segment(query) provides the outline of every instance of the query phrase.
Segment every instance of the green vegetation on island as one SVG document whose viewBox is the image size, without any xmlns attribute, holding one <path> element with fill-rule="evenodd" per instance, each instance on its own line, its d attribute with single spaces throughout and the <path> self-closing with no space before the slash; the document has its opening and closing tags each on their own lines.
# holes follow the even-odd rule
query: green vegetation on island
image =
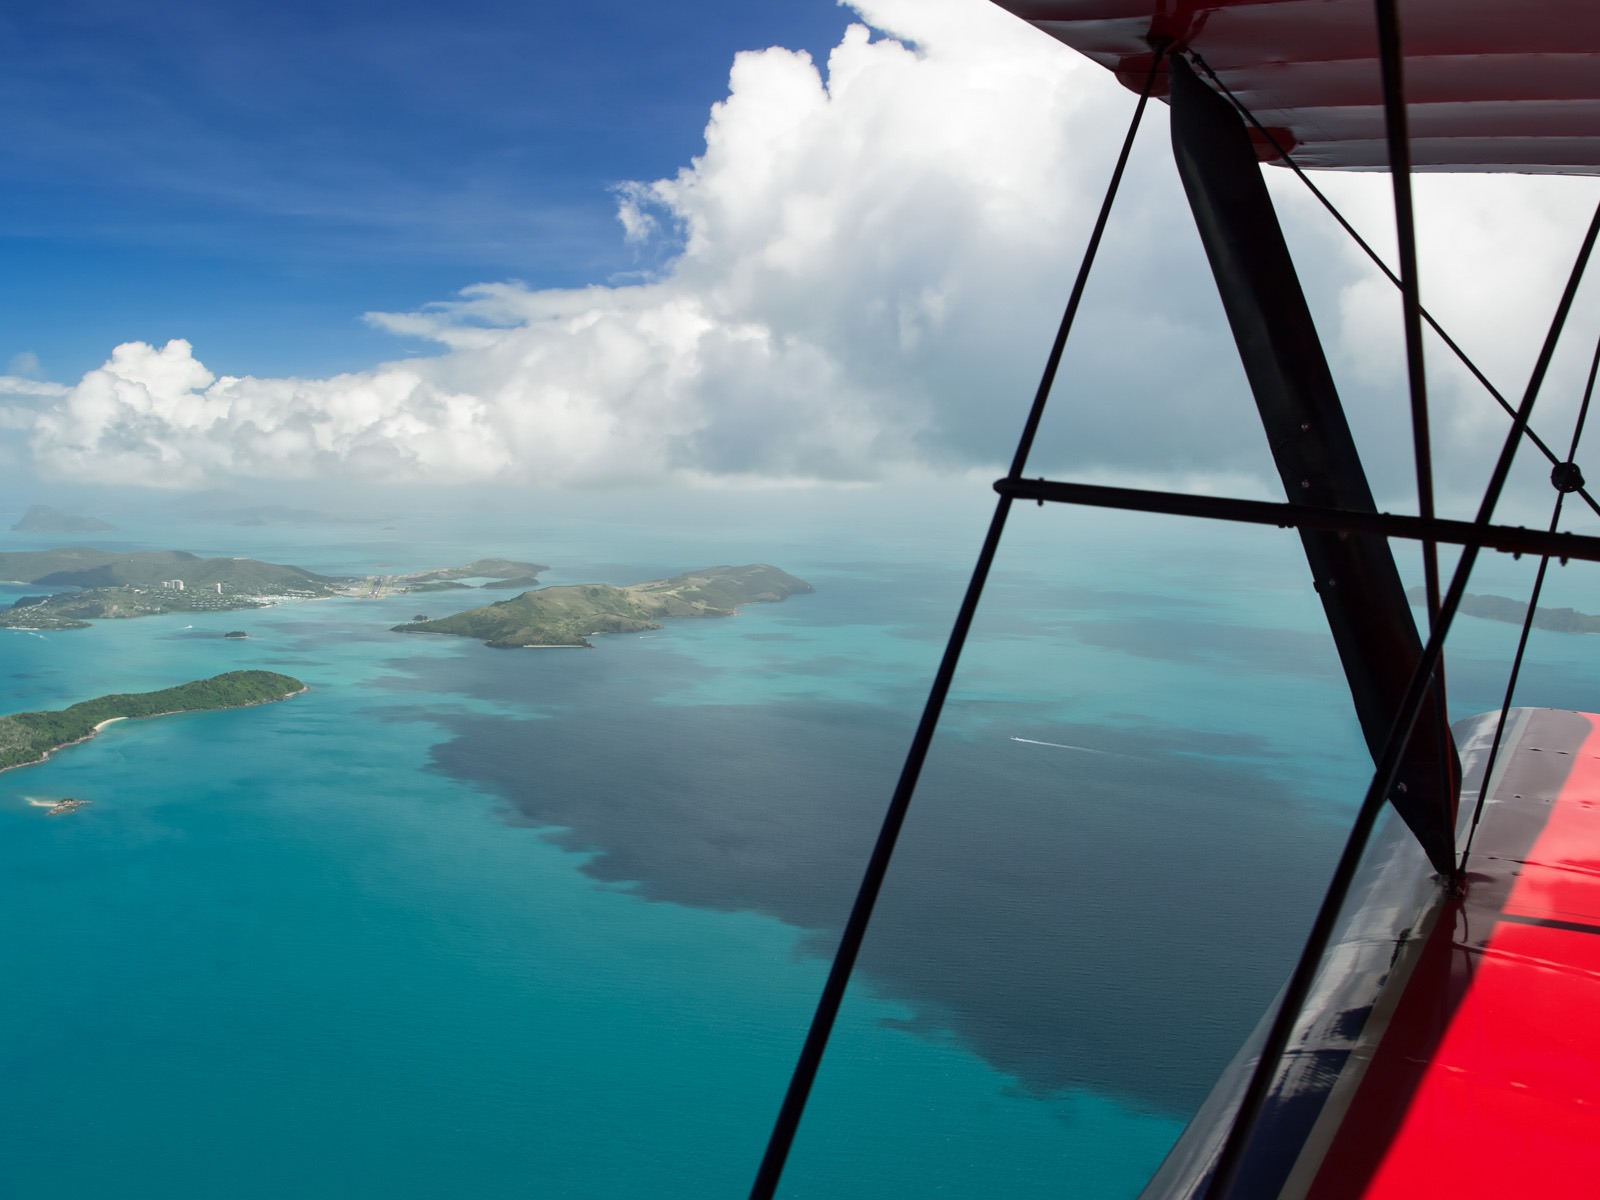
<svg viewBox="0 0 1600 1200">
<path fill-rule="evenodd" d="M 103 723 L 118 719 L 144 718 L 181 712 L 231 709 L 278 701 L 306 690 L 306 685 L 293 677 L 268 671 L 243 669 L 153 692 L 109 695 L 75 704 L 63 710 L 19 713 L 0 717 L 0 771 L 39 762 L 57 749 L 92 737 Z"/>
<path fill-rule="evenodd" d="M 732 616 L 741 604 L 776 601 L 815 590 L 808 583 L 764 563 L 741 566 L 719 566 L 625 587 L 595 584 L 554 586 L 522 593 L 516 597 L 435 620 L 421 620 L 395 627 L 396 632 L 444 634 L 476 638 L 495 648 L 588 647 L 587 634 L 658 630 L 660 619 Z"/>
<path fill-rule="evenodd" d="M 241 557 L 203 558 L 181 550 L 122 552 L 75 546 L 40 551 L 0 553 L 0 578 L 55 587 L 68 586 L 89 589 L 112 587 L 149 587 L 180 581 L 188 589 L 212 590 L 220 583 L 230 590 L 264 592 L 279 590 L 332 593 L 345 579 Z"/>
<path fill-rule="evenodd" d="M 1464 593 L 1459 611 L 1466 615 L 1519 625 L 1527 618 L 1527 602 L 1499 595 Z M 1533 627 L 1556 632 L 1585 633 L 1600 633 L 1600 615 L 1585 614 L 1569 607 L 1553 608 L 1541 607 L 1534 612 Z M 1425 590 L 1420 586 L 1408 590 L 1408 597 L 1415 606 L 1424 603 L 1426 598 Z"/>
<path fill-rule="evenodd" d="M 60 511 L 48 505 L 36 504 L 30 506 L 22 517 L 10 527 L 12 531 L 21 532 L 56 533 L 92 533 L 115 532 L 116 526 L 99 519 Z"/>
<path fill-rule="evenodd" d="M 42 596 L 23 596 L 8 610 L 0 611 L 0 627 L 43 629 L 83 628 L 90 619 L 121 619 L 173 612 L 221 611 L 261 607 L 279 599 L 308 599 L 340 594 L 352 581 L 246 558 L 204 558 L 182 551 L 113 552 L 89 547 L 68 547 L 44 551 L 0 553 L 0 578 L 49 587 L 66 587 L 80 590 Z"/>
<path fill-rule="evenodd" d="M 55 594 L 23 596 L 0 614 L 0 627 L 51 630 L 83 628 L 94 619 L 124 619 L 165 613 L 223 611 L 264 607 L 285 601 L 344 596 L 375 598 L 411 591 L 453 590 L 470 586 L 456 581 L 467 578 L 512 579 L 523 585 L 547 568 L 540 564 L 494 557 L 459 566 L 391 576 L 329 576 L 294 567 L 239 557 L 204 558 L 182 551 L 117 552 L 87 547 L 64 547 L 45 551 L 0 553 L 0 579 L 54 588 L 77 589 Z"/>
</svg>

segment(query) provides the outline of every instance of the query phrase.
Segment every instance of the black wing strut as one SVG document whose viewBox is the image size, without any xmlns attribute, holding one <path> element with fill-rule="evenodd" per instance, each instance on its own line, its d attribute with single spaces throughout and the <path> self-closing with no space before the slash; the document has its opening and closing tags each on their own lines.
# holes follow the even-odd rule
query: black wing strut
<svg viewBox="0 0 1600 1200">
<path fill-rule="evenodd" d="M 1246 128 L 1231 105 L 1197 78 L 1187 63 L 1175 55 L 1170 62 L 1171 137 L 1176 161 L 1284 487 L 1293 502 L 1371 513 L 1376 506 Z M 1388 543 L 1379 537 L 1302 528 L 1301 539 L 1349 683 L 1364 736 L 1375 758 L 1381 753 L 1422 650 Z M 1460 771 L 1435 679 L 1433 702 L 1427 704 L 1408 745 L 1390 800 L 1422 844 L 1435 868 L 1448 877 L 1454 866 L 1454 830 Z"/>
</svg>

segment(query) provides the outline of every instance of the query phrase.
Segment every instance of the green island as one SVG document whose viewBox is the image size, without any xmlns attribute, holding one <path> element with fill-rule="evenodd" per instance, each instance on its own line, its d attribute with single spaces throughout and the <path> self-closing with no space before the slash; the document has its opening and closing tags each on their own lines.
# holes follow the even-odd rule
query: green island
<svg viewBox="0 0 1600 1200">
<path fill-rule="evenodd" d="M 114 720 L 144 718 L 183 712 L 240 708 L 281 700 L 306 690 L 306 684 L 290 676 L 262 670 L 241 670 L 152 692 L 109 695 L 81 702 L 59 711 L 29 712 L 0 716 L 0 771 L 40 762 L 56 750 L 94 736 L 104 724 Z"/>
<path fill-rule="evenodd" d="M 33 503 L 19 520 L 10 527 L 13 532 L 58 533 L 116 532 L 116 526 L 99 519 L 61 511 L 47 505 Z"/>
<path fill-rule="evenodd" d="M 494 585 L 509 579 L 522 583 L 548 568 L 542 564 L 499 558 L 482 559 L 465 565 L 397 575 L 333 576 L 243 557 L 205 558 L 180 550 L 116 552 L 87 547 L 64 547 L 50 550 L 0 553 L 0 579 L 44 587 L 77 589 L 50 595 L 23 595 L 10 609 L 0 610 L 0 628 L 55 630 L 86 628 L 91 620 L 133 618 L 164 613 L 219 611 L 259 608 L 286 602 L 339 596 L 379 598 L 395 594 L 470 587 L 460 579 L 487 578 Z"/>
<path fill-rule="evenodd" d="M 1459 611 L 1466 615 L 1513 624 L 1521 625 L 1527 616 L 1527 602 L 1499 595 L 1464 593 Z M 1569 607 L 1555 608 L 1541 607 L 1534 612 L 1533 627 L 1556 632 L 1583 633 L 1600 633 L 1600 615 L 1586 614 Z M 1423 587 L 1414 587 L 1407 592 L 1408 598 L 1415 606 L 1425 603 L 1426 595 Z"/>
<path fill-rule="evenodd" d="M 589 647 L 588 634 L 650 631 L 661 628 L 659 619 L 733 616 L 742 604 L 777 601 L 814 590 L 809 584 L 771 565 L 751 564 L 742 566 L 718 566 L 624 587 L 598 584 L 553 586 L 526 592 L 506 600 L 434 620 L 419 620 L 393 627 L 396 632 L 443 634 L 480 639 L 493 648 Z"/>
</svg>

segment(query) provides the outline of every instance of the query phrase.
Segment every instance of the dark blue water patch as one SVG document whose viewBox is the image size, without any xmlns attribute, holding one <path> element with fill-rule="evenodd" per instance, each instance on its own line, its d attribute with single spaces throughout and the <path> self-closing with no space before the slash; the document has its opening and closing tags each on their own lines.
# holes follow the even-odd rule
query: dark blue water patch
<svg viewBox="0 0 1600 1200">
<path fill-rule="evenodd" d="M 1105 755 L 1020 745 L 999 737 L 945 737 L 930 763 L 861 964 L 866 977 L 885 994 L 913 1005 L 919 1030 L 950 1032 L 1035 1093 L 1087 1085 L 1166 1113 L 1191 1111 L 1274 993 L 1296 949 L 1337 841 L 1337 831 L 1308 816 L 1283 783 L 1194 753 L 1205 734 L 1056 725 L 1056 741 L 1129 750 Z M 449 713 L 437 718 L 454 736 L 431 751 L 435 769 L 501 796 L 514 820 L 544 829 L 550 841 L 592 855 L 582 869 L 598 881 L 628 887 L 644 898 L 721 910 L 756 910 L 812 932 L 809 951 L 826 955 L 848 908 L 910 734 L 910 718 L 875 706 L 795 703 L 699 707 L 616 703 L 565 708 L 534 721 Z"/>
<path fill-rule="evenodd" d="M 1530 653 L 1519 676 L 1514 703 L 1584 712 L 1597 711 L 1591 644 L 1588 638 L 1536 630 L 1530 643 Z M 1509 658 L 1493 659 L 1458 652 L 1447 656 L 1452 721 L 1500 708 L 1509 671 Z M 1561 660 L 1553 657 L 1568 638 L 1578 643 Z"/>
<path fill-rule="evenodd" d="M 1302 748 L 1287 749 L 1268 737 L 1226 730 L 1194 730 L 1154 724 L 1143 714 L 1108 714 L 1108 720 L 1101 723 L 1069 723 L 1040 719 L 1037 707 L 1019 702 L 962 699 L 946 705 L 946 728 L 958 721 L 968 736 L 982 736 L 1000 740 L 1026 738 L 1038 742 L 1064 744 L 1073 749 L 1128 758 L 1148 758 L 1153 752 L 1167 757 L 1192 756 L 1260 764 L 1300 762 L 1304 753 Z"/>
<path fill-rule="evenodd" d="M 771 610 L 780 617 L 804 622 L 808 628 L 871 625 L 890 631 L 924 632 L 941 640 L 948 629 L 950 615 L 966 581 L 963 573 L 930 569 L 916 570 L 886 569 L 880 566 L 875 572 L 824 573 L 812 571 L 801 575 L 816 588 L 814 593 L 789 597 Z"/>
<path fill-rule="evenodd" d="M 666 650 L 646 658 L 601 648 L 591 651 L 572 649 L 502 650 L 451 638 L 447 644 L 460 646 L 460 652 L 436 656 L 417 655 L 392 658 L 382 663 L 387 672 L 374 680 L 374 687 L 397 693 L 417 692 L 464 696 L 499 703 L 517 703 L 539 708 L 551 705 L 578 710 L 593 708 L 603 711 L 623 695 L 635 702 L 656 698 L 682 683 L 714 679 L 727 673 L 686 655 Z"/>
<path fill-rule="evenodd" d="M 1043 615 L 1055 611 L 1100 610 L 1109 611 L 1186 609 L 1193 611 L 1218 608 L 1203 596 L 1184 591 L 1143 590 L 1078 583 L 1063 583 L 1057 571 L 1035 572 L 1019 569 L 1013 563 L 994 575 L 986 586 L 985 595 L 1021 599 L 1033 611 Z"/>
<path fill-rule="evenodd" d="M 393 627 L 408 620 L 412 612 L 408 610 L 403 616 L 392 613 L 370 612 L 366 620 L 320 621 L 282 621 L 274 623 L 273 630 L 285 638 L 293 639 L 296 648 L 306 650 L 355 641 L 366 643 L 389 641 L 418 636 L 394 633 Z"/>
<path fill-rule="evenodd" d="M 804 669 L 806 675 L 816 677 L 840 677 L 860 674 L 862 667 L 861 661 L 855 657 L 834 654 L 809 657 L 805 660 Z M 767 664 L 753 663 L 740 666 L 741 674 L 749 676 L 792 677 L 797 669 L 792 661 L 782 660 Z"/>
<path fill-rule="evenodd" d="M 1266 672 L 1304 677 L 1330 677 L 1338 674 L 1338 661 L 1329 635 L 1298 630 L 1193 621 L 1169 617 L 1161 621 L 1074 619 L 1065 625 L 1080 643 L 1111 649 L 1153 661 L 1224 665 L 1231 671 L 1250 673 Z"/>
</svg>

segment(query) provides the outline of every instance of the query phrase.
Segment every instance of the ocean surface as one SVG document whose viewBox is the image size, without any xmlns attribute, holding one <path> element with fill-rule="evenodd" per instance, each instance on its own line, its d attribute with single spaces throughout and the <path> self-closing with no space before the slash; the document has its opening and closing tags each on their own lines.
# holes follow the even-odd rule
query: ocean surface
<svg viewBox="0 0 1600 1200">
<path fill-rule="evenodd" d="M 388 499 L 373 517 L 255 525 L 199 520 L 150 503 L 109 515 L 121 532 L 92 538 L 2 534 L 8 550 L 77 543 L 257 557 L 340 574 L 413 571 L 497 555 L 551 564 L 543 582 L 633 582 L 715 563 L 771 562 L 813 583 L 816 594 L 646 634 L 600 637 L 593 651 L 494 651 L 470 641 L 390 633 L 416 613 L 440 615 L 507 594 L 454 592 L 148 618 L 59 633 L 0 632 L 8 711 L 40 709 L 257 666 L 301 677 L 312 691 L 274 706 L 122 723 L 42 764 L 0 775 L 0 1190 L 5 1196 L 142 1200 L 569 1197 L 740 1198 L 747 1187 L 990 509 L 982 488 L 952 487 L 907 498 L 871 491 L 458 500 L 454 515 Z M 1285 534 L 1019 508 L 784 1186 L 788 1198 L 1135 1196 L 1287 972 L 1370 767 L 1294 538 Z M 1598 640 L 1536 631 L 1521 696 L 1531 703 L 1594 708 Z M 1463 617 L 1451 645 L 1456 716 L 1496 706 L 1516 628 Z M 1496 559 L 1474 590 L 1524 594 L 1532 564 Z M 1551 602 L 1585 608 L 1580 585 L 1558 571 Z M 58 818 L 27 802 L 67 796 L 95 803 Z"/>
</svg>

